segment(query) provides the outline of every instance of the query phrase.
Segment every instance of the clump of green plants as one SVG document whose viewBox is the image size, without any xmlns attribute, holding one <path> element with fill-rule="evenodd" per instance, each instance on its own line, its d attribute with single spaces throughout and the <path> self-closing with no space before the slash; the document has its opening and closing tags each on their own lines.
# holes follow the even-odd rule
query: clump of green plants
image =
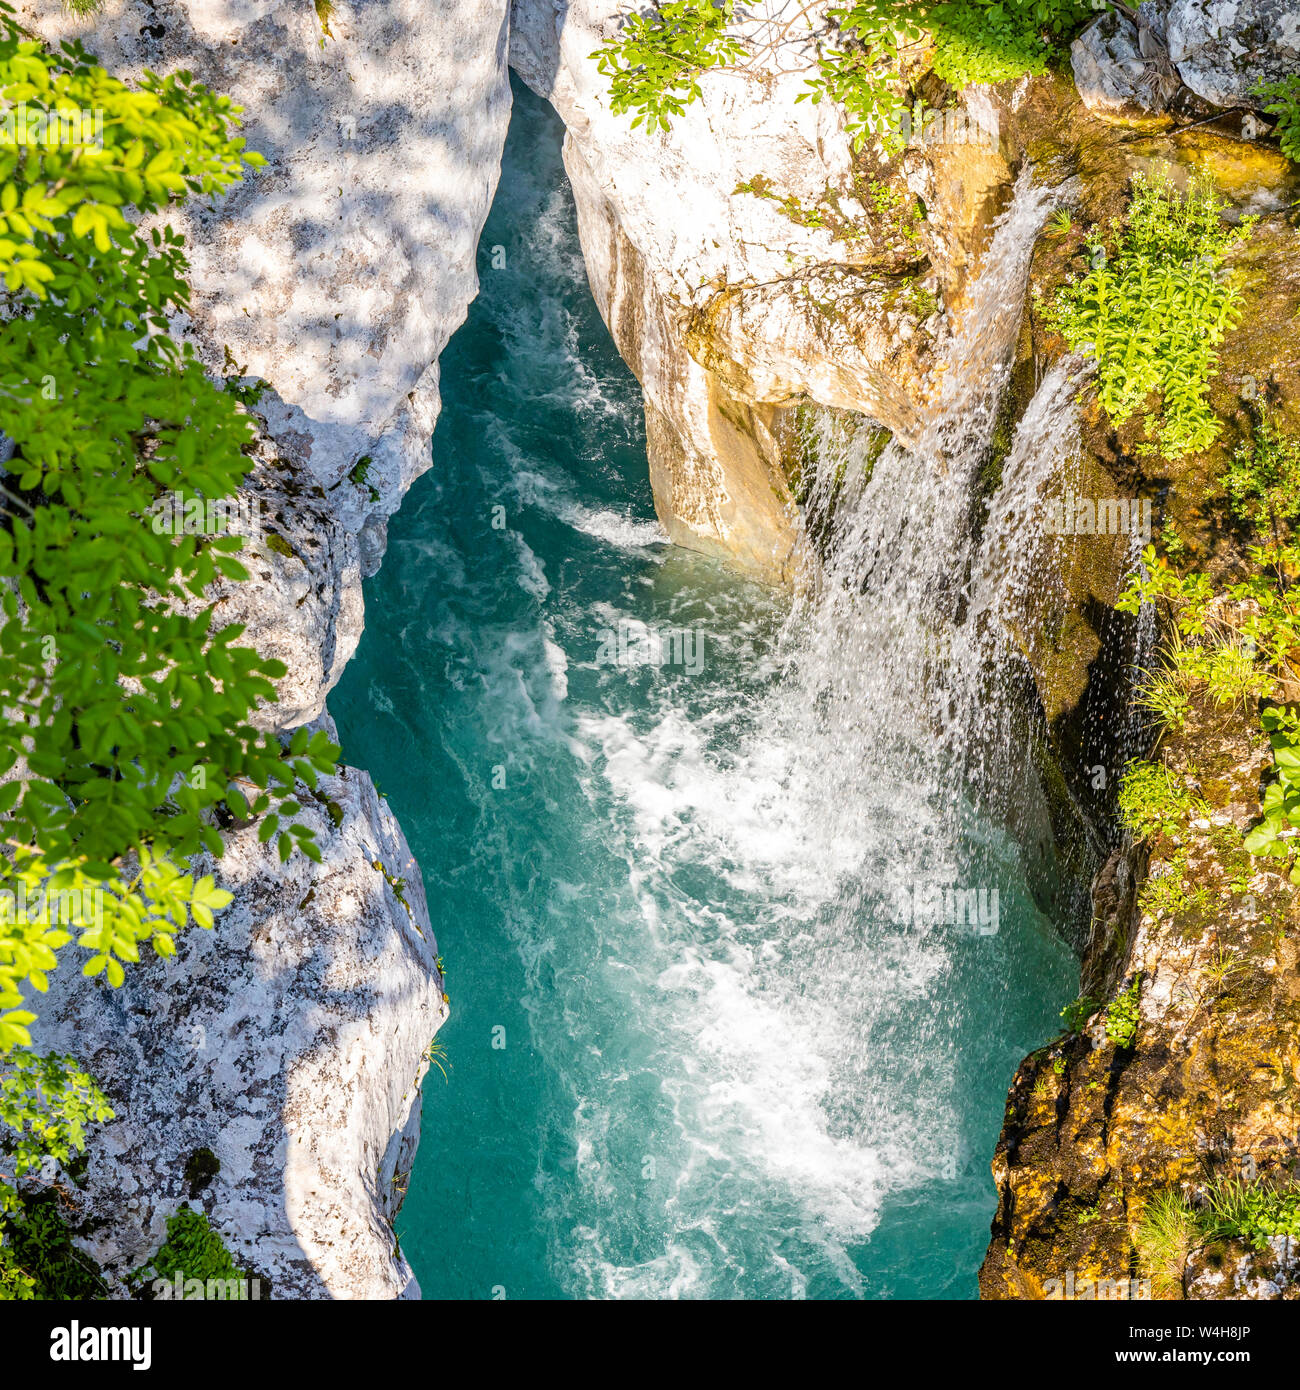
<svg viewBox="0 0 1300 1390">
<path fill-rule="evenodd" d="M 852 247 L 867 238 L 869 230 L 860 219 L 855 219 L 844 213 L 839 195 L 829 183 L 817 203 L 806 204 L 795 194 L 780 195 L 766 176 L 760 174 L 749 180 L 740 181 L 734 190 L 735 194 L 748 194 L 771 202 L 795 225 L 810 229 L 825 229 L 836 240 Z"/>
<path fill-rule="evenodd" d="M 1269 99 L 1263 110 L 1277 118 L 1277 129 L 1283 154 L 1292 161 L 1300 162 L 1300 74 L 1292 74 L 1284 79 L 1271 83 L 1261 80 L 1254 88 L 1256 94 Z"/>
<path fill-rule="evenodd" d="M 1054 212 L 1047 222 L 1045 229 L 1046 233 L 1055 238 L 1060 238 L 1066 236 L 1073 230 L 1074 224 L 1073 215 L 1069 209 L 1062 208 Z"/>
<path fill-rule="evenodd" d="M 1199 1203 L 1174 1187 L 1157 1192 L 1146 1200 L 1133 1239 L 1141 1270 L 1153 1279 L 1153 1292 L 1162 1297 L 1181 1296 L 1188 1257 L 1197 1249 L 1217 1239 L 1243 1239 L 1258 1250 L 1267 1250 L 1272 1237 L 1300 1237 L 1300 1190 L 1259 1179 L 1249 1182 L 1238 1179 L 1218 1178 L 1208 1184 Z"/>
<path fill-rule="evenodd" d="M 1139 996 L 1140 992 L 1140 976 L 1135 976 L 1131 984 L 1109 1004 L 1104 1014 L 1105 1028 L 1108 1038 L 1120 1049 L 1131 1048 L 1136 1039 L 1137 1028 L 1140 1021 Z"/>
<path fill-rule="evenodd" d="M 1180 731 L 1184 728 L 1191 711 L 1191 696 L 1188 683 L 1182 670 L 1172 662 L 1162 668 L 1145 672 L 1142 676 L 1137 694 L 1138 704 L 1155 716 L 1162 728 Z"/>
<path fill-rule="evenodd" d="M 1186 876 L 1188 855 L 1185 848 L 1181 848 L 1173 857 L 1166 861 L 1162 872 L 1150 874 L 1140 889 L 1139 904 L 1142 914 L 1154 917 L 1166 916 L 1206 905 L 1209 895 L 1202 886 L 1189 887 Z"/>
<path fill-rule="evenodd" d="M 1201 1238 L 1195 1212 L 1186 1196 L 1177 1189 L 1166 1189 L 1154 1194 L 1144 1203 L 1134 1239 L 1141 1270 L 1152 1279 L 1152 1292 L 1163 1299 L 1181 1294 L 1187 1259 Z"/>
<path fill-rule="evenodd" d="M 1224 483 L 1232 513 L 1258 530 L 1276 534 L 1280 523 L 1293 521 L 1300 513 L 1300 441 L 1285 434 L 1266 410 L 1248 439 L 1236 449 Z"/>
<path fill-rule="evenodd" d="M 0 1301 L 53 1300 L 96 1300 L 106 1296 L 107 1285 L 93 1260 L 73 1244 L 72 1233 L 58 1209 L 56 1194 L 50 1193 L 27 1198 L 13 1217 L 5 1223 L 0 1254 Z"/>
<path fill-rule="evenodd" d="M 209 1280 L 227 1281 L 245 1279 L 246 1272 L 241 1270 L 204 1213 L 183 1204 L 176 1213 L 167 1219 L 167 1235 L 165 1241 L 147 1264 L 132 1272 L 128 1282 L 137 1287 L 159 1280 L 170 1282 L 179 1274 L 182 1281 L 197 1280 L 205 1283 Z"/>
<path fill-rule="evenodd" d="M 1138 838 L 1148 838 L 1161 834 L 1173 837 L 1181 831 L 1193 814 L 1203 809 L 1199 798 L 1173 773 L 1163 765 L 1149 760 L 1133 759 L 1126 766 L 1122 775 L 1118 803 L 1122 823 Z"/>
<path fill-rule="evenodd" d="M 1089 995 L 1081 995 L 1063 1008 L 1059 1013 L 1069 1034 L 1076 1034 L 1081 1032 L 1087 1020 L 1096 1011 L 1098 1001 Z M 1063 1067 L 1057 1069 L 1059 1074 Z"/>
<path fill-rule="evenodd" d="M 808 82 L 814 102 L 829 97 L 841 105 L 858 148 L 871 136 L 879 138 L 890 153 L 906 143 L 903 126 L 908 107 L 902 64 L 903 53 L 931 44 L 929 70 L 951 87 L 960 88 L 973 83 L 992 83 L 1045 72 L 1069 35 L 1093 14 L 1082 0 L 947 0 L 943 3 L 892 4 L 887 0 L 863 0 L 856 4 L 827 11 L 836 31 L 820 46 L 818 75 Z"/>
<path fill-rule="evenodd" d="M 1300 1239 L 1300 1190 L 1272 1186 L 1262 1181 L 1246 1182 L 1240 1179 L 1218 1179 L 1207 1188 L 1204 1208 L 1198 1215 L 1198 1225 L 1207 1238 L 1244 1238 L 1257 1249 L 1266 1249 L 1271 1238 L 1282 1236 Z"/>
<path fill-rule="evenodd" d="M 1251 854 L 1285 862 L 1291 857 L 1300 833 L 1300 729 L 1296 715 L 1288 710 L 1273 708 L 1264 711 L 1261 717 L 1273 752 L 1273 778 L 1264 789 L 1261 823 L 1246 834 L 1244 846 Z M 1291 870 L 1290 881 L 1300 885 L 1300 861 Z"/>
<path fill-rule="evenodd" d="M 1096 361 L 1098 399 L 1115 424 L 1123 424 L 1142 411 L 1148 449 L 1172 461 L 1206 449 L 1220 435 L 1221 423 L 1207 402 L 1207 387 L 1217 362 L 1217 346 L 1241 315 L 1241 280 L 1223 267 L 1227 253 L 1250 233 L 1252 218 L 1230 228 L 1220 217 L 1225 206 L 1208 179 L 1193 178 L 1184 197 L 1165 176 L 1134 175 L 1127 216 L 1112 222 L 1109 246 L 1096 234 L 1089 244 L 1091 268 L 1061 289 L 1046 316 L 1073 348 Z"/>
</svg>

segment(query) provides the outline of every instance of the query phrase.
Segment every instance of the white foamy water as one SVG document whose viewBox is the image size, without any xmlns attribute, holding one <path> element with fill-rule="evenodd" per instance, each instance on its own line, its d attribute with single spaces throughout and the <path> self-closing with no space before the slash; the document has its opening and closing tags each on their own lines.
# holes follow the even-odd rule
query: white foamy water
<svg viewBox="0 0 1300 1390">
<path fill-rule="evenodd" d="M 944 929 L 902 926 L 895 910 L 900 891 L 978 871 L 1010 898 L 1015 869 L 973 803 L 990 771 L 1021 782 L 1030 775 L 1018 750 L 1004 746 L 1012 722 L 983 672 L 994 655 L 989 636 L 1027 572 L 1012 556 L 1034 491 L 1069 445 L 1074 411 L 1068 378 L 1054 373 L 1025 417 L 978 553 L 972 551 L 971 511 L 977 471 L 989 444 L 1019 316 L 1032 241 L 1058 196 L 1024 175 L 997 230 L 934 415 L 914 451 L 891 444 L 865 476 L 865 444 L 827 417 L 818 422 L 812 505 L 825 509 L 836 492 L 830 534 L 810 568 L 780 640 L 781 677 L 768 685 L 744 740 L 713 740 L 735 712 L 665 686 L 654 719 L 589 714 L 578 718 L 577 737 L 593 754 L 586 790 L 596 806 L 615 799 L 609 842 L 625 856 L 648 946 L 610 964 L 639 1026 L 658 1038 L 659 1084 L 671 1101 L 676 1155 L 666 1227 L 691 1234 L 641 1265 L 622 1262 L 596 1226 L 576 1258 L 577 1288 L 601 1296 L 686 1296 L 726 1289 L 732 1265 L 756 1238 L 782 1292 L 800 1297 L 804 1277 L 782 1261 L 783 1232 L 738 1231 L 755 1193 L 776 1194 L 800 1240 L 813 1240 L 849 1291 L 862 1291 L 849 1250 L 872 1234 L 887 1194 L 951 1176 L 963 1164 L 957 1021 L 946 1007 L 955 951 L 979 949 Z M 608 1147 L 609 1106 L 582 1105 L 575 1117 L 584 1154 Z M 710 898 L 707 883 L 733 890 Z"/>
</svg>

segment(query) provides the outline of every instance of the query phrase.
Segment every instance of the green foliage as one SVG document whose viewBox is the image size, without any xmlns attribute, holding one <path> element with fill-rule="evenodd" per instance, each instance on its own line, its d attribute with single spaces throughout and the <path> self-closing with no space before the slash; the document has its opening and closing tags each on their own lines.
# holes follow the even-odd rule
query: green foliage
<svg viewBox="0 0 1300 1390">
<path fill-rule="evenodd" d="M 1134 1242 L 1142 1271 L 1153 1279 L 1153 1292 L 1159 1297 L 1168 1297 L 1181 1290 L 1187 1257 L 1198 1242 L 1199 1232 L 1195 1213 L 1188 1199 L 1176 1189 L 1166 1189 L 1156 1193 L 1144 1203 Z"/>
<path fill-rule="evenodd" d="M 16 1180 L 36 1174 L 47 1156 L 66 1164 L 85 1149 L 87 1123 L 112 1119 L 113 1111 L 92 1077 L 73 1057 L 54 1054 L 41 1057 L 24 1048 L 14 1048 L 0 1060 L 0 1222 L 0 1301 L 63 1297 L 80 1298 L 96 1296 L 100 1289 L 97 1273 L 71 1244 L 68 1232 L 52 1203 L 54 1194 L 20 1196 Z"/>
<path fill-rule="evenodd" d="M 1047 221 L 1045 229 L 1048 234 L 1055 238 L 1063 237 L 1071 232 L 1074 226 L 1073 214 L 1066 208 L 1060 208 Z"/>
<path fill-rule="evenodd" d="M 17 1194 L 6 1179 L 21 1177 L 39 1168 L 46 1155 L 65 1163 L 84 1149 L 86 1123 L 111 1119 L 113 1113 L 103 1093 L 92 1078 L 73 1057 L 56 1054 L 39 1056 L 25 1049 L 14 1049 L 4 1058 L 0 1075 L 0 1122 L 13 1133 L 5 1134 L 0 1172 L 0 1214 L 18 1208 Z"/>
<path fill-rule="evenodd" d="M 1225 205 L 1207 179 L 1193 179 L 1184 198 L 1166 178 L 1134 175 L 1131 201 L 1125 219 L 1112 222 L 1111 250 L 1096 238 L 1091 242 L 1092 269 L 1061 289 L 1047 316 L 1073 348 L 1095 359 L 1099 400 L 1116 424 L 1123 424 L 1146 406 L 1144 428 L 1165 459 L 1176 460 L 1209 447 L 1222 427 L 1206 401 L 1207 386 L 1217 361 L 1216 347 L 1240 316 L 1240 277 L 1226 272 L 1222 264 L 1229 250 L 1249 234 L 1253 218 L 1232 229 L 1219 216 Z"/>
<path fill-rule="evenodd" d="M 1262 806 L 1263 816 L 1262 822 L 1247 833 L 1243 844 L 1251 854 L 1283 861 L 1289 859 L 1300 831 L 1300 736 L 1279 710 L 1271 709 L 1264 711 L 1262 721 L 1273 751 L 1273 780 L 1265 787 Z M 1300 863 L 1291 872 L 1291 882 L 1300 884 Z"/>
<path fill-rule="evenodd" d="M 1285 1236 L 1300 1239 L 1300 1191 L 1293 1188 L 1275 1188 L 1262 1182 L 1248 1183 L 1238 1179 L 1219 1179 L 1207 1188 L 1205 1206 L 1198 1214 L 1198 1225 L 1207 1238 L 1243 1238 L 1260 1250 L 1268 1248 L 1270 1237 Z"/>
<path fill-rule="evenodd" d="M 1140 1018 L 1139 1002 L 1140 980 L 1140 976 L 1133 978 L 1132 983 L 1109 1004 L 1104 1015 L 1106 1033 L 1109 1039 L 1119 1048 L 1130 1048 L 1134 1043 Z"/>
<path fill-rule="evenodd" d="M 741 44 L 725 32 L 733 11 L 733 0 L 663 0 L 648 14 L 628 14 L 616 39 L 592 54 L 600 73 L 611 78 L 610 99 L 613 113 L 636 112 L 631 125 L 669 129 L 670 117 L 683 114 L 686 105 L 700 96 L 699 77 L 706 70 L 732 63 L 745 54 Z"/>
<path fill-rule="evenodd" d="M 935 42 L 934 73 L 952 86 L 960 88 L 972 83 L 993 83 L 1045 72 L 1052 58 L 1061 52 L 1061 42 L 1097 13 L 1086 0 L 951 0 L 926 8 L 926 22 Z"/>
<path fill-rule="evenodd" d="M 1224 481 L 1231 508 L 1236 516 L 1262 531 L 1275 531 L 1280 522 L 1293 520 L 1300 515 L 1300 441 L 1285 435 L 1266 411 L 1248 440 L 1238 447 Z"/>
<path fill-rule="evenodd" d="M 1300 74 L 1293 74 L 1280 81 L 1271 83 L 1260 80 L 1253 89 L 1257 95 L 1272 99 L 1263 107 L 1266 112 L 1277 117 L 1277 132 L 1280 138 L 1282 152 L 1289 159 L 1300 163 Z"/>
<path fill-rule="evenodd" d="M 887 0 L 864 0 L 855 6 L 828 10 L 828 16 L 836 27 L 835 36 L 819 51 L 818 75 L 807 83 L 809 90 L 798 99 L 811 99 L 815 105 L 828 98 L 841 107 L 855 148 L 861 148 L 871 136 L 879 137 L 887 150 L 894 153 L 906 143 L 901 132 L 902 119 L 909 107 L 901 70 L 902 51 L 921 42 L 924 35 L 921 4 L 896 5 Z"/>
<path fill-rule="evenodd" d="M 1271 1236 L 1300 1237 L 1300 1191 L 1292 1187 L 1273 1186 L 1261 1180 L 1253 1182 L 1219 1178 L 1209 1184 L 1199 1206 L 1175 1188 L 1157 1192 L 1145 1201 L 1134 1239 L 1141 1269 L 1153 1278 L 1153 1292 L 1164 1298 L 1181 1294 L 1187 1259 L 1192 1251 L 1213 1239 L 1244 1239 L 1260 1251 L 1268 1248 Z"/>
<path fill-rule="evenodd" d="M 1119 796 L 1119 811 L 1124 824 L 1137 838 L 1147 838 L 1161 833 L 1171 836 L 1176 835 L 1195 811 L 1201 809 L 1198 800 L 1169 769 L 1155 762 L 1133 759 L 1126 766 L 1122 775 Z"/>
<path fill-rule="evenodd" d="M 1260 719 L 1273 751 L 1273 776 L 1264 789 L 1261 822 L 1246 834 L 1243 846 L 1253 855 L 1276 861 L 1280 869 L 1291 859 L 1300 833 L 1300 711 L 1291 703 L 1295 653 L 1300 649 L 1300 614 L 1293 577 L 1300 573 L 1300 545 L 1279 533 L 1300 514 L 1300 443 L 1286 436 L 1265 413 L 1250 439 L 1236 451 L 1225 485 L 1233 512 L 1259 530 L 1271 531 L 1273 537 L 1249 548 L 1250 571 L 1220 596 L 1204 573 L 1181 576 L 1150 546 L 1144 552 L 1141 567 L 1116 606 L 1134 614 L 1145 601 L 1166 604 L 1182 634 L 1199 640 L 1174 644 L 1170 669 L 1147 684 L 1146 702 L 1172 727 L 1179 727 L 1186 714 L 1185 692 L 1193 682 L 1200 682 L 1218 705 L 1267 702 Z M 1129 793 L 1130 814 L 1145 824 L 1151 821 L 1150 803 L 1160 802 L 1157 780 L 1144 775 Z M 1291 868 L 1291 881 L 1300 885 L 1300 860 Z"/>
<path fill-rule="evenodd" d="M 903 57 L 929 44 L 933 72 L 954 87 L 1044 72 L 1071 32 L 1094 13 L 1087 0 L 914 0 L 861 0 L 828 9 L 829 31 L 813 33 L 818 46 L 817 73 L 800 99 L 831 100 L 840 106 L 857 149 L 871 136 L 881 139 L 887 150 L 895 151 L 907 143 L 901 129 L 909 107 Z M 699 94 L 698 76 L 710 68 L 734 64 L 748 52 L 743 42 L 725 32 L 733 16 L 733 0 L 659 0 L 652 12 L 627 16 L 617 38 L 592 54 L 601 73 L 611 78 L 611 109 L 617 114 L 635 110 L 634 125 L 667 127 Z M 791 38 L 801 10 L 754 57 Z"/>
<path fill-rule="evenodd" d="M 205 1214 L 183 1204 L 175 1215 L 167 1219 L 167 1239 L 148 1263 L 130 1275 L 129 1282 L 137 1286 L 157 1280 L 173 1281 L 178 1272 L 183 1280 L 236 1280 L 246 1278 L 246 1273 L 238 1267 L 217 1232 L 213 1230 Z"/>
<path fill-rule="evenodd" d="M 1137 696 L 1138 704 L 1155 715 L 1162 727 L 1181 732 L 1192 709 L 1188 685 L 1177 666 L 1171 665 L 1161 669 L 1144 673 Z"/>
<path fill-rule="evenodd" d="M 4 1245 L 0 1247 L 0 1299 L 91 1300 L 105 1297 L 106 1286 L 101 1274 L 90 1257 L 73 1245 L 69 1229 L 58 1210 L 56 1198 L 52 1194 L 27 1199 L 20 1218 L 7 1222 L 3 1230 Z"/>
<path fill-rule="evenodd" d="M 1074 1034 L 1081 1032 L 1087 1020 L 1097 1008 L 1097 1002 L 1091 995 L 1081 995 L 1062 1009 L 1059 1014 L 1065 1024 L 1067 1032 Z"/>
<path fill-rule="evenodd" d="M 236 134 L 239 110 L 181 72 L 162 79 L 148 73 L 136 91 L 110 77 L 75 43 L 53 54 L 25 37 L 0 6 L 0 94 L 33 110 L 103 109 L 103 146 L 66 142 L 0 148 L 0 269 L 11 297 L 0 331 L 0 428 L 16 446 L 2 479 L 6 511 L 0 530 L 0 694 L 10 716 L 0 736 L 0 812 L 6 819 L 6 851 L 0 865 L 0 1054 L 30 1042 L 22 985 L 41 993 L 60 949 L 72 939 L 88 954 L 82 970 L 118 986 L 145 942 L 170 956 L 175 933 L 193 921 L 206 928 L 231 896 L 210 878 L 190 875 L 185 862 L 202 849 L 221 855 L 218 815 L 271 816 L 272 830 L 297 811 L 293 784 L 333 769 L 337 751 L 325 735 L 299 730 L 288 750 L 249 722 L 285 668 L 238 644 L 240 626 L 215 627 L 206 589 L 215 579 L 245 580 L 238 535 L 160 534 L 150 513 L 162 496 L 181 487 L 209 498 L 232 496 L 249 469 L 250 420 L 235 398 L 215 387 L 190 347 L 169 336 L 169 317 L 189 304 L 182 239 L 166 226 L 144 233 L 125 213 L 154 214 L 189 195 L 220 195 L 260 158 Z M 318 859 L 310 830 L 285 824 L 277 844 L 283 859 L 295 843 Z"/>
<path fill-rule="evenodd" d="M 1161 864 L 1161 871 L 1148 876 L 1139 893 L 1139 909 L 1145 915 L 1156 917 L 1170 916 L 1174 914 L 1208 909 L 1211 902 L 1210 892 L 1204 884 L 1197 884 L 1188 879 L 1188 849 L 1184 846 Z"/>
</svg>

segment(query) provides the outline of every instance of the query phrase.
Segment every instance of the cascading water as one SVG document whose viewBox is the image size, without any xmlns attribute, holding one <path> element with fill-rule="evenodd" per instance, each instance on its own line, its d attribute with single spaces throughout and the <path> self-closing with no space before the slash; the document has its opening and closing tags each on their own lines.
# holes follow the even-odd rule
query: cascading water
<svg viewBox="0 0 1300 1390">
<path fill-rule="evenodd" d="M 332 704 L 349 758 L 372 769 L 399 813 L 422 867 L 451 987 L 450 1082 L 426 1081 L 424 1136 L 399 1230 L 427 1296 L 971 1297 L 993 1205 L 988 1165 L 1009 1077 L 1022 1054 L 1051 1034 L 1075 979 L 1074 961 L 1026 886 L 1045 832 L 1002 815 L 1036 796 L 998 646 L 1014 510 L 999 509 L 1027 468 L 1045 467 L 1026 429 L 1064 438 L 1072 406 L 1048 378 L 1004 467 L 1004 482 L 977 542 L 971 505 L 1016 327 L 1029 250 L 1053 196 L 1022 180 L 998 232 L 932 422 L 911 454 L 889 445 L 867 473 L 867 439 L 822 418 L 813 426 L 810 506 L 828 518 L 815 567 L 792 603 L 664 543 L 650 510 L 637 390 L 611 348 L 584 286 L 554 117 L 520 90 L 501 188 L 483 243 L 506 253 L 443 361 L 444 405 L 432 474 L 417 485 L 392 527 L 388 558 L 368 591 L 369 634 Z M 933 884 L 979 889 L 998 909 L 975 923 L 900 920 L 899 904 Z"/>
</svg>

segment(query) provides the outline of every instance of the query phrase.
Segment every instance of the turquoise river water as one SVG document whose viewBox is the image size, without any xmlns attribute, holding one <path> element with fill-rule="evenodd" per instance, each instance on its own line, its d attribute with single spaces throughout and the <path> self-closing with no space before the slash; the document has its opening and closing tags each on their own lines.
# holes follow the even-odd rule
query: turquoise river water
<svg viewBox="0 0 1300 1390">
<path fill-rule="evenodd" d="M 665 542 L 651 505 L 638 386 L 616 353 L 588 292 L 560 152 L 562 129 L 547 107 L 519 88 L 499 192 L 479 250 L 482 291 L 442 360 L 443 407 L 427 472 L 393 520 L 384 568 L 366 587 L 367 633 L 331 704 L 348 762 L 370 769 L 404 827 L 423 874 L 449 987 L 448 1083 L 436 1069 L 425 1083 L 423 1139 L 397 1230 L 426 1297 L 972 1298 L 995 1199 L 988 1169 L 1009 1081 L 1020 1057 L 1054 1033 L 1078 971 L 1058 929 L 1030 901 L 1020 845 L 964 807 L 964 833 L 944 840 L 934 781 L 907 748 L 915 731 L 868 732 L 865 751 L 800 691 L 850 691 L 873 662 L 858 648 L 799 654 L 797 602 Z M 881 910 L 880 884 L 894 865 L 915 865 L 921 844 L 962 881 L 999 885 L 997 930 L 911 929 Z M 690 635 L 659 664 L 634 661 L 653 633 Z"/>
</svg>

